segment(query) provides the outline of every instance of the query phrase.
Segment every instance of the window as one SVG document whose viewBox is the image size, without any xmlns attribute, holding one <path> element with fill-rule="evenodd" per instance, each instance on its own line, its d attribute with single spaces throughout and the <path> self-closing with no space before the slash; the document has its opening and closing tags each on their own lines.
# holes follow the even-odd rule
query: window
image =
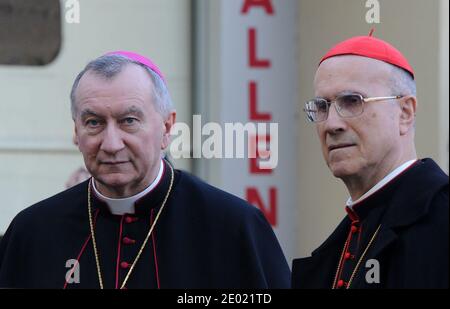
<svg viewBox="0 0 450 309">
<path fill-rule="evenodd" d="M 24 65 L 41 66 L 51 63 L 59 53 L 61 44 L 61 9 L 59 0 L 41 0 L 37 1 L 23 0 L 0 0 L 0 65 Z"/>
</svg>

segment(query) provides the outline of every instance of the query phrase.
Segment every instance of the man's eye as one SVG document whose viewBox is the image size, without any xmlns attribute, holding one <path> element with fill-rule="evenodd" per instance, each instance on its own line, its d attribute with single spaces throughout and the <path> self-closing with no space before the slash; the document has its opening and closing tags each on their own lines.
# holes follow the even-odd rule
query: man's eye
<svg viewBox="0 0 450 309">
<path fill-rule="evenodd" d="M 326 111 L 328 107 L 328 103 L 325 101 L 319 101 L 317 102 L 316 103 L 316 108 L 318 112 L 322 112 Z"/>
<path fill-rule="evenodd" d="M 90 119 L 86 121 L 85 124 L 90 127 L 96 127 L 100 125 L 100 122 L 98 120 L 94 119 Z"/>
<path fill-rule="evenodd" d="M 136 118 L 129 117 L 125 118 L 122 122 L 123 123 L 126 125 L 132 125 L 136 124 L 138 120 Z"/>
</svg>

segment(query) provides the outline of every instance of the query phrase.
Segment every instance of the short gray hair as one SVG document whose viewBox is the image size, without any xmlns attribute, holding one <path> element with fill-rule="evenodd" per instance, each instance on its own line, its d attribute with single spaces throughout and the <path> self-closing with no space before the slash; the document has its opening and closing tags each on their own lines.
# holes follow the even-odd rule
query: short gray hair
<svg viewBox="0 0 450 309">
<path fill-rule="evenodd" d="M 152 70 L 146 66 L 138 62 L 121 55 L 104 55 L 88 63 L 84 69 L 79 73 L 74 82 L 72 87 L 70 96 L 71 102 L 71 108 L 72 118 L 75 119 L 76 113 L 76 98 L 75 93 L 81 79 L 87 71 L 91 71 L 108 80 L 113 78 L 122 71 L 125 66 L 131 64 L 135 64 L 145 69 L 148 74 L 149 74 L 153 84 L 153 89 L 152 94 L 156 109 L 163 117 L 167 117 L 173 109 L 172 101 L 166 85 L 162 78 Z"/>
<path fill-rule="evenodd" d="M 402 95 L 400 96 L 411 95 L 416 96 L 417 94 L 416 83 L 411 74 L 405 70 L 401 68 L 394 65 L 391 65 L 392 68 L 391 73 L 389 80 L 389 86 L 393 92 L 392 95 Z"/>
</svg>

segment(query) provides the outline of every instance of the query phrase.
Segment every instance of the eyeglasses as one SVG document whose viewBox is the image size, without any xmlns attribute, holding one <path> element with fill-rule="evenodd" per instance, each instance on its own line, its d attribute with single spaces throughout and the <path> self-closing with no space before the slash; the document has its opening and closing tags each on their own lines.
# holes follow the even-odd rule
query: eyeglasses
<svg viewBox="0 0 450 309">
<path fill-rule="evenodd" d="M 395 96 L 377 97 L 365 98 L 359 94 L 348 94 L 346 95 L 337 96 L 335 100 L 331 101 L 321 98 L 316 98 L 306 102 L 304 110 L 308 121 L 313 122 L 321 122 L 327 120 L 329 114 L 329 110 L 332 103 L 335 103 L 335 107 L 338 114 L 343 118 L 350 118 L 360 116 L 364 111 L 364 103 L 403 98 L 400 96 Z"/>
</svg>

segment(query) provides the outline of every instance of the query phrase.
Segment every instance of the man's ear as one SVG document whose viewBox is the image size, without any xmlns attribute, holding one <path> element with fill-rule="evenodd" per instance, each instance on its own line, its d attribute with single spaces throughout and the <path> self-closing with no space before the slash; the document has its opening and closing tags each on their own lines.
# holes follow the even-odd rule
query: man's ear
<svg viewBox="0 0 450 309">
<path fill-rule="evenodd" d="M 171 111 L 169 115 L 164 122 L 164 129 L 163 138 L 161 146 L 162 151 L 163 150 L 167 148 L 170 142 L 170 133 L 172 128 L 175 123 L 176 119 L 176 111 Z"/>
<path fill-rule="evenodd" d="M 73 143 L 77 146 L 79 146 L 78 134 L 76 125 L 74 123 L 74 130 L 73 139 Z"/>
<path fill-rule="evenodd" d="M 414 129 L 417 104 L 417 100 L 415 96 L 406 96 L 402 98 L 401 97 L 400 108 L 401 108 L 400 115 L 400 120 L 399 125 L 400 131 L 400 135 L 406 135 L 410 130 Z"/>
</svg>

